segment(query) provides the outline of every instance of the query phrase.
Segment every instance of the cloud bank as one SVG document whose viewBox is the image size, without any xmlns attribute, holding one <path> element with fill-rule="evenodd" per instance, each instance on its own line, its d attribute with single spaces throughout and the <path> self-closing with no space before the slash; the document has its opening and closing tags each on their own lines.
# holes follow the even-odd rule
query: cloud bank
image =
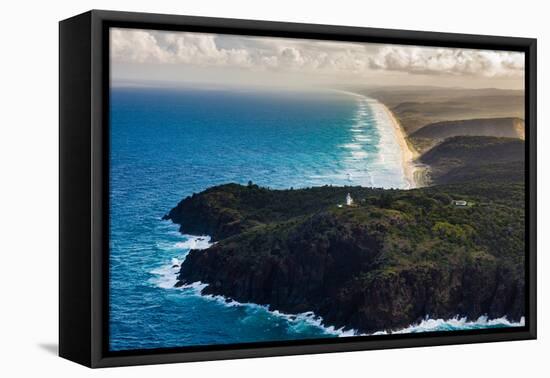
<svg viewBox="0 0 550 378">
<path fill-rule="evenodd" d="M 441 48 L 436 48 L 401 46 L 385 46 L 374 56 L 369 59 L 369 64 L 372 69 L 378 69 L 407 72 L 413 74 L 434 74 L 439 75 L 443 74 L 458 75 L 476 75 L 489 77 L 512 76 L 522 76 L 524 71 L 524 53 L 496 51 Z"/>
<path fill-rule="evenodd" d="M 114 63 L 159 65 L 163 64 L 242 69 L 253 71 L 272 71 L 288 73 L 339 75 L 343 76 L 376 74 L 397 72 L 409 75 L 437 75 L 479 77 L 486 78 L 518 78 L 524 75 L 524 53 L 496 51 L 371 44 L 276 38 L 238 36 L 197 33 L 155 31 L 131 29 L 111 29 L 111 58 Z"/>
</svg>

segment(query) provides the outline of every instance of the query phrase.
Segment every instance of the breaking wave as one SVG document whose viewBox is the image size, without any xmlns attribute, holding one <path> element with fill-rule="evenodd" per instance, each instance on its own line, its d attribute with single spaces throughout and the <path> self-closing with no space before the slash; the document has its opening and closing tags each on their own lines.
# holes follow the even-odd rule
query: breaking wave
<svg viewBox="0 0 550 378">
<path fill-rule="evenodd" d="M 394 331 L 383 331 L 374 333 L 373 335 L 396 334 L 421 333 L 426 332 L 448 331 L 465 330 L 470 330 L 490 328 L 519 327 L 525 326 L 525 319 L 522 317 L 519 322 L 511 322 L 505 317 L 490 319 L 486 316 L 482 316 L 475 320 L 468 320 L 467 318 L 458 316 L 451 319 L 435 319 L 427 318 L 418 323 L 402 329 Z"/>
</svg>

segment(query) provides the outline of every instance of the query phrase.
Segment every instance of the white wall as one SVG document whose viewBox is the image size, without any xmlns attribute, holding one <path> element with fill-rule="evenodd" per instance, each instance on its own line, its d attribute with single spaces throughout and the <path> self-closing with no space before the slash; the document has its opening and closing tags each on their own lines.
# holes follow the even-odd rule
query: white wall
<svg viewBox="0 0 550 378">
<path fill-rule="evenodd" d="M 52 375 L 60 376 L 175 377 L 339 377 L 350 374 L 366 377 L 394 376 L 408 377 L 504 377 L 541 376 L 549 371 L 550 329 L 543 316 L 549 314 L 548 301 L 542 298 L 548 291 L 550 268 L 546 254 L 550 245 L 547 237 L 549 222 L 541 215 L 550 212 L 548 199 L 542 196 L 549 183 L 550 152 L 543 142 L 550 143 L 547 111 L 550 61 L 548 47 L 550 36 L 548 13 L 543 1 L 435 1 L 409 0 L 349 1 L 345 0 L 304 2 L 296 0 L 256 1 L 234 0 L 169 0 L 164 1 L 142 0 L 81 0 L 77 1 L 7 1 L 3 3 L 0 38 L 2 99 L 0 129 L 0 238 L 1 244 L 0 271 L 0 375 L 6 377 Z M 534 341 L 306 356 L 112 369 L 92 371 L 56 357 L 53 351 L 57 342 L 57 214 L 58 168 L 57 89 L 58 21 L 92 8 L 331 24 L 534 37 L 539 39 L 539 227 L 539 341 Z"/>
</svg>

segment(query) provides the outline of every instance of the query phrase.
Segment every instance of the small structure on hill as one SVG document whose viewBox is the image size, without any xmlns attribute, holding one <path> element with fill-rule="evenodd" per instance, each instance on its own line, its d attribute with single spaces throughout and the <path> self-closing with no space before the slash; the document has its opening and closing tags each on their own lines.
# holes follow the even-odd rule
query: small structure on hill
<svg viewBox="0 0 550 378">
<path fill-rule="evenodd" d="M 453 200 L 452 203 L 454 206 L 459 207 L 466 207 L 468 206 L 468 202 L 464 200 Z"/>
<path fill-rule="evenodd" d="M 347 206 L 351 206 L 353 203 L 353 199 L 350 194 L 349 192 L 346 197 L 346 204 Z"/>
</svg>

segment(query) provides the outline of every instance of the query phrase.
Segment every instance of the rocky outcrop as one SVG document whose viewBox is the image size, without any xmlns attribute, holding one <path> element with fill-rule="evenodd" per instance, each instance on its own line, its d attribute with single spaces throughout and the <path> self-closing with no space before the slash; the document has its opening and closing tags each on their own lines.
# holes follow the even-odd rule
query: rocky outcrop
<svg viewBox="0 0 550 378">
<path fill-rule="evenodd" d="M 301 191 L 274 191 L 256 187 L 228 186 L 217 187 L 184 200 L 166 216 L 180 224 L 184 232 L 217 235 L 218 243 L 207 249 L 191 251 L 182 265 L 178 277 L 179 285 L 200 281 L 208 284 L 202 293 L 225 296 L 238 301 L 262 304 L 287 313 L 313 311 L 322 317 L 327 325 L 366 333 L 403 328 L 428 316 L 448 319 L 457 315 L 475 319 L 484 314 L 492 318 L 506 316 L 511 320 L 518 320 L 524 313 L 523 230 L 512 227 L 522 222 L 523 208 L 514 206 L 514 201 L 499 203 L 498 210 L 491 206 L 490 188 L 470 186 L 462 194 L 451 188 L 432 188 L 414 191 L 388 191 L 356 190 L 353 195 L 358 205 L 338 207 L 336 202 L 329 206 L 324 200 L 307 205 L 305 199 L 338 197 L 350 188 L 321 188 L 312 196 Z M 466 198 L 480 205 L 470 209 L 455 209 L 449 201 L 453 198 Z M 251 206 L 245 199 L 260 198 L 265 202 Z M 233 217 L 227 217 L 221 203 L 231 207 Z M 499 201 L 506 190 L 506 184 L 499 184 Z M 510 198 L 517 198 L 517 193 L 510 188 Z M 298 202 L 302 203 L 299 211 L 291 206 Z M 498 224 L 489 220 L 498 213 Z M 280 195 L 287 198 L 278 205 Z M 285 217 L 285 209 L 293 215 Z"/>
</svg>

